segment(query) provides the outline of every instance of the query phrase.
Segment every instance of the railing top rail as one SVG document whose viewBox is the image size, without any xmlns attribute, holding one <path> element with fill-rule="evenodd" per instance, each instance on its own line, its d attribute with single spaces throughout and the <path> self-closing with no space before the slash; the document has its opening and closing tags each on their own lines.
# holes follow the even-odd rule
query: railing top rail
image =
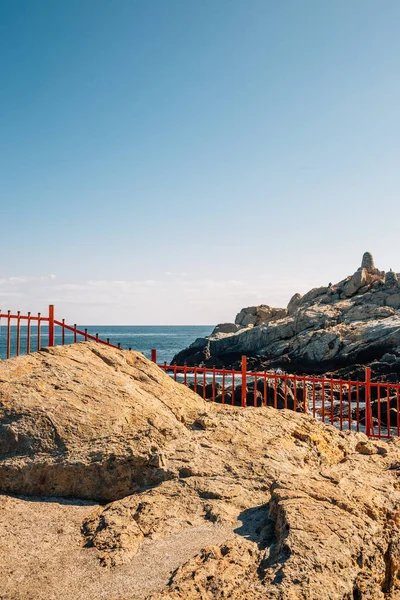
<svg viewBox="0 0 400 600">
<path fill-rule="evenodd" d="M 86 331 L 82 331 L 75 326 L 70 326 L 64 323 L 54 319 L 54 324 L 62 327 L 65 329 L 82 336 L 87 340 L 95 341 L 102 344 L 118 349 L 119 347 L 106 341 L 102 340 L 97 336 L 93 336 Z"/>
<path fill-rule="evenodd" d="M 48 322 L 50 317 L 42 316 L 41 312 L 36 315 L 29 314 L 25 315 L 19 314 L 14 314 L 10 313 L 0 313 L 0 318 L 4 318 L 16 320 L 20 319 L 21 320 L 28 320 L 35 321 L 39 320 L 44 322 Z"/>
<path fill-rule="evenodd" d="M 189 386 L 204 399 L 234 406 L 251 407 L 271 406 L 278 409 L 285 408 L 310 414 L 324 423 L 337 426 L 341 430 L 364 432 L 369 437 L 377 439 L 390 439 L 394 436 L 400 437 L 400 383 L 388 382 L 371 382 L 371 367 L 365 367 L 365 379 L 359 381 L 351 379 L 335 378 L 325 375 L 318 376 L 247 370 L 247 358 L 242 356 L 241 370 L 199 366 L 192 366 L 162 363 L 157 365 L 177 381 Z M 153 349 L 151 354 L 153 362 L 157 364 L 157 352 Z"/>
<path fill-rule="evenodd" d="M 35 315 L 31 313 L 23 314 L 19 311 L 12 313 L 9 309 L 6 313 L 0 311 L 0 326 L 2 326 L 5 320 L 6 335 L 4 347 L 4 353 L 7 359 L 13 355 L 18 356 L 22 353 L 29 354 L 34 346 L 38 351 L 42 347 L 43 335 L 47 338 L 47 344 L 50 348 L 55 345 L 55 326 L 61 326 L 61 344 L 65 345 L 65 331 L 73 332 L 73 343 L 77 342 L 77 336 L 81 336 L 85 341 L 89 340 L 117 349 L 121 348 L 120 344 L 116 345 L 111 343 L 109 339 L 105 340 L 101 339 L 97 333 L 94 335 L 88 333 L 87 329 L 83 330 L 77 328 L 76 324 L 72 326 L 66 324 L 64 319 L 61 321 L 54 319 L 54 305 L 50 305 L 47 316 L 41 314 L 40 312 Z M 42 325 L 48 328 L 43 332 Z M 22 341 L 26 351 L 22 350 Z M 26 324 L 26 331 L 23 329 Z"/>
</svg>

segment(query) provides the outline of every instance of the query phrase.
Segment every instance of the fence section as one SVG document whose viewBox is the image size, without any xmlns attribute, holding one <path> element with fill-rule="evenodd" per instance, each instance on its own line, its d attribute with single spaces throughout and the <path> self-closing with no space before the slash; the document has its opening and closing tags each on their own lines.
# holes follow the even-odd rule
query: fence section
<svg viewBox="0 0 400 600">
<path fill-rule="evenodd" d="M 247 359 L 243 356 L 240 370 L 181 366 L 164 363 L 157 365 L 175 380 L 188 386 L 206 400 L 237 406 L 271 406 L 277 409 L 284 408 L 309 414 L 325 423 L 331 424 L 342 430 L 361 431 L 372 437 L 383 438 L 400 437 L 400 384 L 381 382 L 371 382 L 371 371 L 367 367 L 364 381 L 340 380 L 324 376 L 318 377 L 291 375 L 279 372 L 251 372 L 247 370 Z M 0 354 L 7 358 L 40 349 L 44 345 L 52 346 L 91 340 L 104 345 L 120 349 L 120 344 L 111 344 L 110 339 L 102 340 L 98 334 L 89 334 L 87 329 L 83 330 L 55 319 L 54 306 L 50 304 L 48 315 L 25 315 L 0 312 Z M 156 350 L 151 351 L 151 360 L 157 364 Z"/>
<path fill-rule="evenodd" d="M 98 334 L 94 335 L 89 334 L 87 329 L 82 330 L 78 328 L 76 324 L 72 326 L 66 324 L 64 319 L 60 321 L 55 319 L 54 306 L 50 304 L 48 314 L 45 316 L 40 313 L 34 315 L 29 312 L 25 315 L 22 315 L 19 310 L 15 315 L 9 311 L 5 313 L 0 312 L 0 357 L 9 358 L 23 354 L 28 354 L 32 351 L 38 351 L 43 346 L 63 345 L 80 341 L 95 341 L 101 344 L 116 348 L 120 348 L 120 344 L 115 345 L 111 343 L 109 337 L 105 340 L 101 339 Z"/>
<path fill-rule="evenodd" d="M 339 430 L 349 430 L 366 433 L 369 437 L 388 438 L 400 435 L 400 384 L 384 383 L 372 383 L 370 369 L 366 368 L 365 381 L 359 381 L 336 379 L 324 376 L 320 377 L 290 375 L 282 373 L 254 372 L 247 371 L 247 360 L 243 357 L 241 370 L 183 366 L 162 364 L 157 365 L 176 381 L 185 384 L 206 400 L 234 406 L 251 407 L 269 406 L 279 409 L 287 409 L 309 414 L 324 423 L 336 426 Z M 152 360 L 156 363 L 156 352 L 152 350 Z"/>
</svg>

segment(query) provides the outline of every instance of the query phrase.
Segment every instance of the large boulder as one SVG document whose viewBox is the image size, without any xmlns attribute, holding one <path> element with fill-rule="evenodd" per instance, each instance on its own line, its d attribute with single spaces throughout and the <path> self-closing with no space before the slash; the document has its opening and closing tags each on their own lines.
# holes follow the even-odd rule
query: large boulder
<svg viewBox="0 0 400 600">
<path fill-rule="evenodd" d="M 367 284 L 368 278 L 368 271 L 364 268 L 355 272 L 354 274 L 344 287 L 344 291 L 345 295 L 349 297 L 354 295 L 358 290 Z"/>
<path fill-rule="evenodd" d="M 362 262 L 361 265 L 360 270 L 364 270 L 368 272 L 369 273 L 376 273 L 377 271 L 372 254 L 369 252 L 365 252 L 362 258 Z"/>
<path fill-rule="evenodd" d="M 289 302 L 287 308 L 287 312 L 289 316 L 290 316 L 296 312 L 299 307 L 301 303 L 302 298 L 301 294 L 297 293 L 292 296 L 292 297 Z"/>
<path fill-rule="evenodd" d="M 118 352 L 96 343 L 81 343 L 72 346 L 56 347 L 31 355 L 0 362 L 0 489 L 12 493 L 86 498 L 107 501 L 126 496 L 146 485 L 153 485 L 172 476 L 159 459 L 161 448 L 175 440 L 184 440 L 188 434 L 188 428 L 204 405 L 200 397 L 175 384 L 155 365 L 146 360 L 141 354 L 130 352 Z"/>
<path fill-rule="evenodd" d="M 214 329 L 211 335 L 214 336 L 218 334 L 229 334 L 237 332 L 240 328 L 240 325 L 235 323 L 231 323 L 227 322 L 229 323 L 222 323 L 217 325 Z"/>
<path fill-rule="evenodd" d="M 244 308 L 238 313 L 235 319 L 235 323 L 241 327 L 256 326 L 278 320 L 285 317 L 288 312 L 284 309 L 271 307 L 267 305 L 262 305 L 258 306 L 255 306 Z"/>
</svg>

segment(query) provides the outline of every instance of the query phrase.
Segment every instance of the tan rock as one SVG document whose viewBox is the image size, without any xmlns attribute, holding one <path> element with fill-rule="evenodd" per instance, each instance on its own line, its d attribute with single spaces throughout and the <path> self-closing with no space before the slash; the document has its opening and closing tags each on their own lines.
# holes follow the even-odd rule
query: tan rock
<svg viewBox="0 0 400 600">
<path fill-rule="evenodd" d="M 27 500 L 9 498 L 7 518 L 0 522 L 0 542 L 19 551 L 5 552 L 0 574 L 3 595 L 18 599 L 96 600 L 160 598 L 220 600 L 295 599 L 331 600 L 366 599 L 394 600 L 399 597 L 400 441 L 374 443 L 360 433 L 342 433 L 303 414 L 269 408 L 237 408 L 205 403 L 185 386 L 175 383 L 141 355 L 88 344 L 79 344 L 0 363 L 0 416 L 2 452 L 0 456 L 0 489 L 9 493 L 64 494 L 115 500 L 105 506 L 87 505 L 81 510 L 63 508 L 64 525 L 70 532 L 69 542 L 58 552 L 60 516 L 50 525 L 25 533 L 29 518 L 35 520 L 32 504 L 43 518 L 47 509 Z M 101 564 L 109 577 L 98 577 Z M 32 559 L 33 545 L 39 549 Z M 25 523 L 20 532 L 17 522 Z"/>
<path fill-rule="evenodd" d="M 212 337 L 218 334 L 230 334 L 235 333 L 240 329 L 240 325 L 233 323 L 219 323 L 214 329 L 212 333 Z"/>
<path fill-rule="evenodd" d="M 188 428 L 205 405 L 202 399 L 181 386 L 177 386 L 155 365 L 150 363 L 142 355 L 131 352 L 117 352 L 95 343 L 81 345 L 51 348 L 44 352 L 0 362 L 0 490 L 16 493 L 110 500 L 123 497 L 145 485 L 155 484 L 170 477 L 169 469 L 159 457 L 164 447 L 175 440 L 185 440 L 189 435 Z"/>
<path fill-rule="evenodd" d="M 302 297 L 300 293 L 295 293 L 290 300 L 287 307 L 288 314 L 289 316 L 293 314 L 298 308 L 300 305 Z"/>
<path fill-rule="evenodd" d="M 371 253 L 369 252 L 365 252 L 362 258 L 362 260 L 361 269 L 365 269 L 367 272 L 374 273 L 376 270 L 373 257 Z"/>
<path fill-rule="evenodd" d="M 288 312 L 285 309 L 275 308 L 265 305 L 258 306 L 255 306 L 244 308 L 236 315 L 235 324 L 244 327 L 261 325 L 284 318 Z"/>
<path fill-rule="evenodd" d="M 375 445 L 372 442 L 368 441 L 360 441 L 356 446 L 356 452 L 359 452 L 360 454 L 369 455 L 375 454 L 377 453 L 377 449 Z"/>
<path fill-rule="evenodd" d="M 367 466 L 363 456 L 324 469 L 307 477 L 301 471 L 281 476 L 271 487 L 271 499 L 263 514 L 254 515 L 253 530 L 248 522 L 242 529 L 253 544 L 238 537 L 220 546 L 206 549 L 175 572 L 169 586 L 163 593 L 152 595 L 151 600 L 164 598 L 193 600 L 198 597 L 247 599 L 275 598 L 281 600 L 292 599 L 324 599 L 358 597 L 362 599 L 398 599 L 400 592 L 399 575 L 399 527 L 396 523 L 398 495 L 388 477 L 381 481 L 379 462 L 370 460 Z"/>
<path fill-rule="evenodd" d="M 345 295 L 349 297 L 352 296 L 361 288 L 367 283 L 368 272 L 364 267 L 363 269 L 356 271 L 348 283 L 345 285 L 344 290 Z"/>
</svg>

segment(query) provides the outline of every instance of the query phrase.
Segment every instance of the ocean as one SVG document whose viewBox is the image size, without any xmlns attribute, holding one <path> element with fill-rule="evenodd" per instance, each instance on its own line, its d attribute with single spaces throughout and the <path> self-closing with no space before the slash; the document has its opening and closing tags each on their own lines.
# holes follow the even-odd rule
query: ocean
<svg viewBox="0 0 400 600">
<path fill-rule="evenodd" d="M 142 353 L 150 359 L 152 349 L 157 349 L 157 361 L 169 363 L 177 352 L 185 348 L 197 338 L 209 335 L 215 326 L 94 326 L 78 325 L 78 329 L 83 330 L 87 328 L 89 334 L 94 335 L 98 333 L 100 338 L 104 340 L 109 338 L 111 343 L 116 345 L 120 342 L 122 349 L 131 349 Z M 6 358 L 7 346 L 7 331 L 4 322 L 0 326 L 0 359 Z M 26 353 L 27 337 L 27 326 L 21 326 L 21 338 L 20 345 L 22 354 Z M 32 323 L 31 334 L 31 351 L 37 350 L 37 327 Z M 12 325 L 11 330 L 11 355 L 15 357 L 16 349 L 16 326 Z M 41 328 L 41 346 L 47 346 L 48 328 L 44 324 Z M 55 328 L 55 341 L 57 345 L 61 343 L 61 336 L 60 327 Z M 73 343 L 73 334 L 66 332 L 65 337 L 65 344 Z"/>
</svg>

